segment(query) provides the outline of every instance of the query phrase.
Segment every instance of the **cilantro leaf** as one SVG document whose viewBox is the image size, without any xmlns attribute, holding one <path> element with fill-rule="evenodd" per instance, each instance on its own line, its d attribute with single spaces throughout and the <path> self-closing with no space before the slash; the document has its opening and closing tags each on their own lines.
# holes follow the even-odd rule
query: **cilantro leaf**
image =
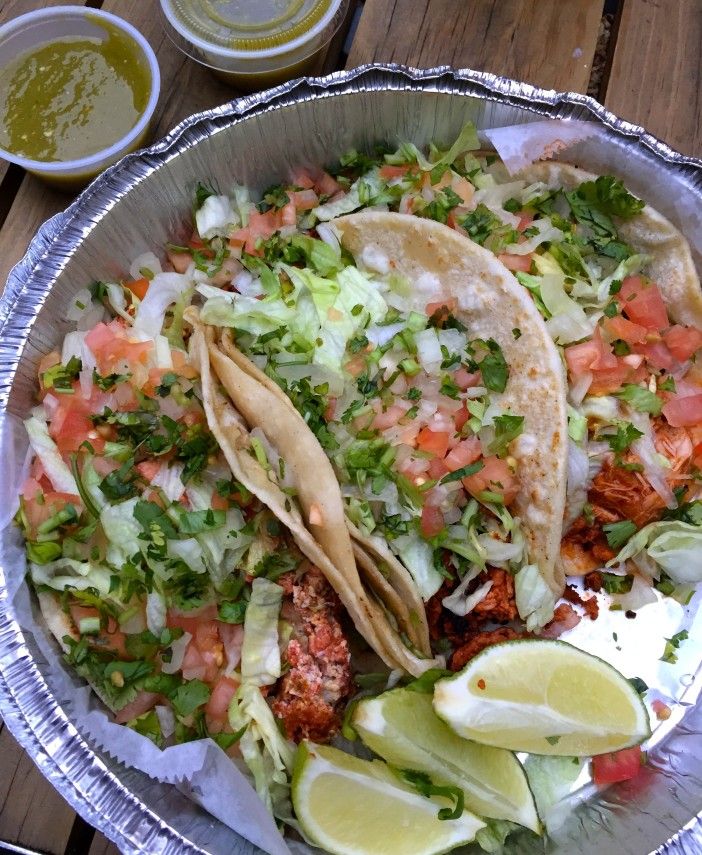
<svg viewBox="0 0 702 855">
<path fill-rule="evenodd" d="M 244 600 L 240 600 L 235 602 L 231 602 L 227 601 L 220 603 L 218 610 L 218 620 L 232 624 L 242 624 L 244 621 L 248 602 Z"/>
<path fill-rule="evenodd" d="M 503 392 L 506 387 L 509 374 L 509 369 L 501 349 L 499 345 L 492 339 L 488 339 L 486 343 L 489 352 L 479 364 L 482 377 L 485 387 L 494 392 Z"/>
<path fill-rule="evenodd" d="M 459 819 L 464 810 L 464 792 L 459 786 L 438 786 L 434 784 L 426 773 L 408 769 L 402 769 L 395 771 L 399 778 L 414 787 L 422 795 L 428 798 L 434 795 L 443 796 L 452 800 L 454 804 L 452 808 L 441 808 L 438 813 L 438 819 L 443 820 Z"/>
<path fill-rule="evenodd" d="M 607 434 L 602 437 L 609 445 L 612 450 L 619 453 L 626 451 L 635 440 L 643 436 L 643 432 L 637 429 L 634 425 L 629 422 L 620 422 L 617 426 L 617 430 L 616 434 Z"/>
<path fill-rule="evenodd" d="M 689 634 L 687 630 L 683 630 L 670 637 L 665 639 L 666 643 L 663 655 L 660 660 L 666 663 L 675 664 L 678 658 L 675 651 L 679 649 L 681 643 L 689 638 Z"/>
<path fill-rule="evenodd" d="M 631 218 L 643 210 L 645 203 L 628 192 L 622 182 L 612 176 L 600 176 L 594 181 L 585 182 L 578 187 L 576 192 L 580 198 L 595 206 L 605 214 L 622 218 Z"/>
<path fill-rule="evenodd" d="M 606 536 L 608 544 L 613 550 L 618 550 L 636 533 L 637 529 L 636 525 L 630 520 L 623 520 L 618 522 L 606 524 L 602 527 Z"/>
<path fill-rule="evenodd" d="M 210 699 L 210 689 L 205 683 L 197 679 L 186 681 L 186 682 L 179 686 L 170 698 L 174 710 L 177 715 L 184 717 L 191 715 L 199 707 L 204 705 Z"/>
<path fill-rule="evenodd" d="M 492 454 L 501 455 L 506 452 L 509 444 L 523 432 L 524 420 L 524 416 L 517 416 L 509 414 L 504 414 L 494 418 L 493 423 L 495 427 L 495 438 L 488 444 L 488 451 Z"/>
<path fill-rule="evenodd" d="M 646 388 L 633 384 L 625 384 L 622 390 L 616 393 L 616 396 L 630 404 L 632 408 L 640 412 L 645 412 L 656 416 L 660 415 L 663 406 L 663 402 L 657 395 Z"/>
</svg>

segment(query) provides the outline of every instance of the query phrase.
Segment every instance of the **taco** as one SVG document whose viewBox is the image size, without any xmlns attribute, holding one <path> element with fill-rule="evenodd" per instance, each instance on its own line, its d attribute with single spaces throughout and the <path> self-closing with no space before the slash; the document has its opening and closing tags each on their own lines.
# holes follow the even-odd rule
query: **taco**
<svg viewBox="0 0 702 855">
<path fill-rule="evenodd" d="M 407 150 L 404 164 L 395 163 L 387 186 L 400 186 L 403 194 L 390 208 L 409 209 L 418 215 L 445 218 L 448 225 L 494 253 L 528 291 L 562 353 L 567 370 L 569 406 L 568 490 L 558 575 L 585 575 L 631 557 L 640 574 L 607 584 L 625 593 L 635 581 L 639 595 L 631 603 L 650 596 L 651 583 L 665 573 L 663 588 L 668 593 L 702 574 L 680 567 L 699 553 L 702 518 L 699 483 L 702 386 L 696 365 L 702 340 L 702 289 L 687 240 L 672 223 L 610 175 L 595 175 L 566 163 L 537 163 L 512 176 L 496 156 L 483 152 L 462 154 L 437 179 Z M 601 573 L 587 579 L 596 588 L 602 585 Z"/>
<path fill-rule="evenodd" d="M 67 349 L 84 343 L 97 362 L 81 379 L 77 358 L 52 353 L 40 367 L 42 402 L 25 425 L 36 457 L 23 488 L 17 520 L 27 540 L 29 571 L 46 624 L 63 648 L 67 662 L 89 683 L 116 718 L 163 747 L 208 736 L 230 753 L 250 759 L 258 791 L 270 806 L 277 779 L 287 782 L 295 742 L 308 738 L 325 743 L 339 731 L 346 703 L 355 690 L 351 654 L 354 643 L 334 583 L 333 567 L 304 527 L 296 502 L 283 494 L 253 455 L 237 453 L 253 441 L 237 413 L 195 370 L 207 344 L 194 335 L 192 363 L 181 350 L 168 348 L 170 369 L 154 367 L 157 343 L 137 334 L 120 319 L 68 339 Z M 268 772 L 251 760 L 262 754 L 264 742 L 278 765 Z"/>
<path fill-rule="evenodd" d="M 310 268 L 281 264 L 278 274 L 288 290 L 264 296 L 255 307 L 237 297 L 201 288 L 207 298 L 199 318 L 213 326 L 234 328 L 209 347 L 212 369 L 250 429 L 262 430 L 268 444 L 283 453 L 306 514 L 306 523 L 330 559 L 351 578 L 360 571 L 372 593 L 386 606 L 409 641 L 413 637 L 407 621 L 426 626 L 422 600 L 467 622 L 471 612 L 501 621 L 517 618 L 511 569 L 517 574 L 518 598 L 534 628 L 547 622 L 565 581 L 555 571 L 565 493 L 566 418 L 562 371 L 557 353 L 532 302 L 492 255 L 438 224 L 406 216 L 368 212 L 334 222 L 343 246 L 326 277 Z M 270 330 L 266 321 L 289 312 L 290 327 Z M 384 260 L 389 276 L 369 269 L 363 259 Z M 351 531 L 356 569 L 341 551 Z M 334 486 L 334 516 L 327 510 Z M 295 325 L 306 322 L 305 336 Z"/>
</svg>

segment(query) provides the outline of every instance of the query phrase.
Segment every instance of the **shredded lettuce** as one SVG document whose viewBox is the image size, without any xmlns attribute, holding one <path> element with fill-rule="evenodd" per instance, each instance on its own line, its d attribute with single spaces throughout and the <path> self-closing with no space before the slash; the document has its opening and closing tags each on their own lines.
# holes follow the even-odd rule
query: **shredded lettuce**
<svg viewBox="0 0 702 855">
<path fill-rule="evenodd" d="M 525 622 L 527 630 L 531 632 L 546 625 L 552 619 L 555 607 L 556 598 L 542 576 L 537 565 L 531 564 L 522 567 L 515 576 L 515 596 L 517 608 L 520 616 Z"/>
<path fill-rule="evenodd" d="M 35 585 L 44 585 L 58 591 L 63 591 L 68 589 L 85 590 L 93 587 L 102 597 L 107 596 L 110 590 L 112 571 L 101 565 L 62 557 L 52 562 L 41 564 L 30 563 L 30 575 Z"/>
<path fill-rule="evenodd" d="M 636 557 L 643 552 L 677 584 L 702 582 L 702 526 L 695 525 L 677 520 L 650 523 L 633 535 L 615 558 L 608 562 L 608 566 L 612 566 Z"/>
<path fill-rule="evenodd" d="M 345 195 L 333 202 L 328 202 L 313 209 L 312 213 L 318 220 L 326 222 L 335 218 L 352 212 L 358 209 L 362 205 L 359 193 L 359 181 L 356 181 Z"/>
<path fill-rule="evenodd" d="M 281 676 L 281 664 L 278 633 L 278 622 L 280 610 L 282 604 L 283 590 L 280 586 L 264 578 L 258 578 L 253 581 L 250 600 L 246 612 L 244 627 L 244 639 L 242 649 L 241 674 L 244 682 L 257 686 L 271 685 Z"/>
<path fill-rule="evenodd" d="M 155 275 L 151 281 L 146 295 L 139 305 L 134 321 L 133 328 L 134 332 L 139 332 L 153 339 L 161 333 L 164 325 L 166 312 L 169 306 L 182 300 L 184 296 L 192 286 L 192 281 L 190 277 L 184 274 L 169 272 Z"/>
<path fill-rule="evenodd" d="M 143 541 L 139 539 L 143 528 L 134 516 L 134 512 L 139 498 L 135 497 L 115 505 L 107 505 L 101 510 L 100 521 L 105 535 L 109 541 L 106 552 L 106 561 L 119 569 L 135 555 L 140 553 Z"/>
<path fill-rule="evenodd" d="M 201 318 L 204 323 L 220 326 L 231 327 L 245 331 L 257 336 L 272 332 L 282 327 L 290 326 L 296 315 L 295 306 L 289 306 L 279 299 L 268 301 L 233 294 L 225 296 L 219 289 L 212 289 L 217 292 L 216 296 L 212 295 L 211 286 L 198 285 L 196 290 L 208 297 L 201 311 Z"/>
<path fill-rule="evenodd" d="M 35 413 L 24 422 L 32 449 L 39 459 L 54 489 L 58 492 L 62 492 L 78 496 L 78 487 L 69 467 L 63 460 L 56 444 L 49 434 L 48 426 L 45 420 Z"/>
<path fill-rule="evenodd" d="M 433 567 L 432 552 L 431 547 L 414 532 L 405 535 L 401 535 L 390 542 L 391 548 L 398 556 L 410 572 L 424 601 L 428 601 L 439 589 L 443 582 L 443 576 Z"/>
</svg>

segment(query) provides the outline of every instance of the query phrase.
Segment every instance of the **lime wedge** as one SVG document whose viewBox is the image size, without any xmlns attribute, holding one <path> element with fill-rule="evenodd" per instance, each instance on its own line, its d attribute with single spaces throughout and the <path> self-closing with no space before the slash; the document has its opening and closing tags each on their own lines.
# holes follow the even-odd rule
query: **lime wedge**
<svg viewBox="0 0 702 855">
<path fill-rule="evenodd" d="M 359 759 L 333 748 L 307 742 L 299 745 L 292 782 L 292 800 L 296 815 L 306 836 L 315 844 L 336 855 L 431 855 L 444 852 L 471 841 L 485 824 L 478 818 L 466 811 L 456 820 L 438 820 L 438 810 L 449 805 L 448 800 L 435 797 L 426 798 L 402 783 L 383 762 Z"/>
<path fill-rule="evenodd" d="M 434 713 L 431 694 L 423 694 L 405 689 L 396 689 L 358 703 L 352 719 L 353 727 L 367 746 L 393 766 L 426 772 L 435 784 L 448 784 L 460 787 L 464 791 L 466 808 L 478 815 L 515 822 L 538 832 L 540 825 L 534 801 L 523 767 L 510 751 L 478 744 L 458 736 Z"/>
<path fill-rule="evenodd" d="M 639 743 L 650 735 L 648 715 L 639 696 L 631 684 L 609 664 L 564 642 L 534 639 L 506 642 L 488 648 L 473 659 L 456 676 L 437 681 L 434 691 L 434 710 L 458 735 L 492 746 L 547 755 L 586 756 L 616 751 Z"/>
</svg>

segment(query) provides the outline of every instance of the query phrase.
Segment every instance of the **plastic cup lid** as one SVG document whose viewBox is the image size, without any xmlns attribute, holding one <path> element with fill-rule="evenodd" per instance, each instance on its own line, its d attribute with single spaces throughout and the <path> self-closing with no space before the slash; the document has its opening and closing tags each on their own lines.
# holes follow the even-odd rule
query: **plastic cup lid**
<svg viewBox="0 0 702 855">
<path fill-rule="evenodd" d="M 237 51 L 253 53 L 266 52 L 301 41 L 313 35 L 326 24 L 330 16 L 339 4 L 339 0 L 258 0 L 251 2 L 244 0 L 170 0 L 169 5 L 181 28 L 187 29 L 195 39 L 226 51 Z"/>
</svg>

